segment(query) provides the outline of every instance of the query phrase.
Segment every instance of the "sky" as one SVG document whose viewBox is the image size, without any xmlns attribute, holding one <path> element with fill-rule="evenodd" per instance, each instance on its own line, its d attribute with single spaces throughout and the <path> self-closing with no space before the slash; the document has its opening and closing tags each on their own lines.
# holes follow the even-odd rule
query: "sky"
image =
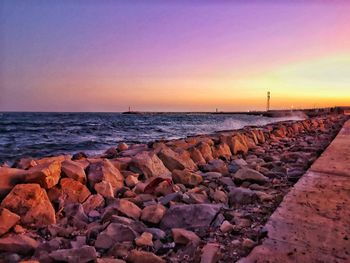
<svg viewBox="0 0 350 263">
<path fill-rule="evenodd" d="M 132 110 L 143 111 L 233 111 L 266 110 L 266 92 L 271 91 L 271 109 L 277 109 L 326 107 L 338 105 L 350 105 L 350 1 L 301 1 L 296 0 L 286 1 L 269 0 L 249 1 L 196 1 L 192 0 L 146 1 L 78 0 L 72 1 L 0 0 L 0 111 L 126 111 L 130 105 Z"/>
</svg>

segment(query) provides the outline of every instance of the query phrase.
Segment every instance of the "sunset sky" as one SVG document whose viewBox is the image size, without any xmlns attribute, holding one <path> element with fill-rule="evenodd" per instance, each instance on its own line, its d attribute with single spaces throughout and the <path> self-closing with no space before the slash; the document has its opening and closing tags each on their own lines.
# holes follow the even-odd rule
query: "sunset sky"
<svg viewBox="0 0 350 263">
<path fill-rule="evenodd" d="M 350 105 L 350 1 L 262 1 L 138 1 L 134 0 L 124 1 L 67 1 L 1 0 L 0 5 L 0 111 L 126 111 L 129 105 L 135 110 L 146 111 L 213 111 L 217 108 L 221 110 L 265 110 L 267 90 L 271 91 L 271 105 L 273 109 L 316 107 L 340 105 Z"/>
</svg>

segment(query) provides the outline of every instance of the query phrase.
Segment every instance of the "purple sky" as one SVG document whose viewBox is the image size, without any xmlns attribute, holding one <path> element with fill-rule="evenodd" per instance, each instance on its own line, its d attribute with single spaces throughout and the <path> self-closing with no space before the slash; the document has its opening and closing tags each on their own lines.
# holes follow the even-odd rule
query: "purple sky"
<svg viewBox="0 0 350 263">
<path fill-rule="evenodd" d="M 95 1 L 26 1 L 6 0 L 0 2 L 0 111 L 125 111 L 129 105 L 138 110 L 165 110 L 176 111 L 199 110 L 208 111 L 217 108 L 228 110 L 262 109 L 265 105 L 265 95 L 268 89 L 272 91 L 274 108 L 295 107 L 326 106 L 350 102 L 350 3 L 343 1 L 313 1 L 313 5 L 303 1 L 146 1 Z"/>
</svg>

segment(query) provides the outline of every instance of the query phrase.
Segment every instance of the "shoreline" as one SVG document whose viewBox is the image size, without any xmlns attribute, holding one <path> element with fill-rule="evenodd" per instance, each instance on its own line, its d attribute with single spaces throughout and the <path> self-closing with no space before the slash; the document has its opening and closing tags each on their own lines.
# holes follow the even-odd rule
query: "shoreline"
<svg viewBox="0 0 350 263">
<path fill-rule="evenodd" d="M 82 153 L 35 159 L 22 159 L 10 167 L 0 167 L 0 223 L 6 227 L 0 228 L 0 257 L 11 257 L 51 262 L 55 260 L 70 262 L 77 260 L 108 262 L 106 258 L 117 258 L 123 262 L 140 262 L 147 259 L 153 262 L 197 262 L 201 259 L 211 263 L 238 260 L 248 254 L 266 234 L 262 227 L 289 190 L 307 170 L 334 138 L 347 118 L 343 115 L 330 115 L 299 121 L 284 121 L 260 127 L 247 127 L 238 130 L 224 131 L 173 140 L 165 140 L 130 146 L 123 143 L 107 150 L 105 154 L 88 158 Z M 5 223 L 4 218 L 10 218 Z"/>
</svg>

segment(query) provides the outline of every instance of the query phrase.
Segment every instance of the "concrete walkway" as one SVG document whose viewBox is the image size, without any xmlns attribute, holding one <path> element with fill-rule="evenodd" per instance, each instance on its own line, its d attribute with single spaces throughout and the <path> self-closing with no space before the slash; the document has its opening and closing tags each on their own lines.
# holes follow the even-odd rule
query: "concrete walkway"
<svg viewBox="0 0 350 263">
<path fill-rule="evenodd" d="M 248 257 L 241 259 L 240 263 L 261 262 L 301 262 L 310 263 L 350 262 L 350 119 L 345 124 L 335 139 L 321 156 L 285 197 L 279 208 L 272 215 L 266 225 L 268 236 L 260 246 L 255 247 Z"/>
</svg>

